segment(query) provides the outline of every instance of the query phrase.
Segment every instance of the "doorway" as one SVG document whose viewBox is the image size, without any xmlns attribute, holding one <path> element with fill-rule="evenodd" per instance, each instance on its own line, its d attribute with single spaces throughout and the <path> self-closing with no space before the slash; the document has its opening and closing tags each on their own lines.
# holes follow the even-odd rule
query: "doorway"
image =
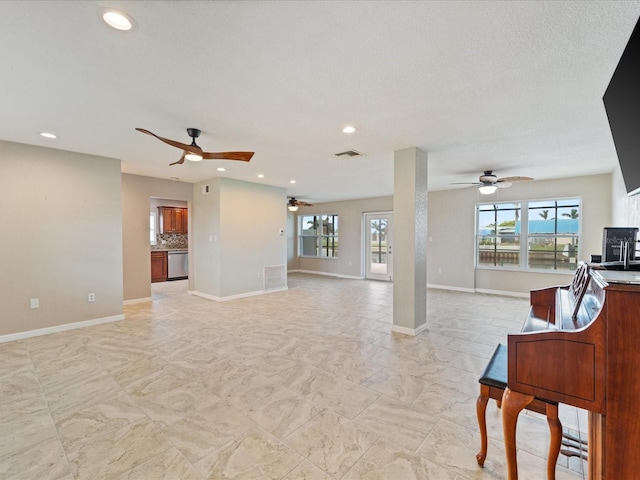
<svg viewBox="0 0 640 480">
<path fill-rule="evenodd" d="M 365 225 L 365 266 L 366 264 L 365 278 L 370 279 L 388 281 L 392 281 L 393 277 L 393 258 L 392 254 L 393 236 L 393 213 L 389 212 L 381 213 L 369 213 L 364 215 Z"/>
</svg>

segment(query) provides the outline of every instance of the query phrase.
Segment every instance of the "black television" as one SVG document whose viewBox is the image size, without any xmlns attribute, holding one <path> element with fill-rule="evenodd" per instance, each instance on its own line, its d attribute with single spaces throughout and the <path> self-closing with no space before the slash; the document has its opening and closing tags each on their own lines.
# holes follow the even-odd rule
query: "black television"
<svg viewBox="0 0 640 480">
<path fill-rule="evenodd" d="M 603 100 L 626 189 L 628 195 L 634 195 L 640 193 L 640 21 L 638 21 L 616 68 L 604 95 Z"/>
</svg>

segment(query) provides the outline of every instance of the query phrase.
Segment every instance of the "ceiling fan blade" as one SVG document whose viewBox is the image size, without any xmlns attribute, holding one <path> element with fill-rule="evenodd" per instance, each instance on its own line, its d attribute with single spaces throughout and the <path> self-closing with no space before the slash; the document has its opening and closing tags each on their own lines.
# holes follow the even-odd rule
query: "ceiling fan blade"
<svg viewBox="0 0 640 480">
<path fill-rule="evenodd" d="M 186 151 L 196 153 L 201 153 L 201 149 L 196 145 L 190 145 L 179 142 L 165 138 L 159 136 L 145 129 L 140 128 L 136 128 L 137 131 L 150 135 L 158 139 L 167 144 Z"/>
<path fill-rule="evenodd" d="M 253 156 L 255 152 L 202 152 L 202 158 L 206 160 L 214 159 L 215 160 L 233 160 L 249 162 Z"/>
<path fill-rule="evenodd" d="M 505 182 L 512 183 L 528 181 L 533 181 L 534 179 L 530 177 L 520 176 L 512 176 L 510 177 L 506 177 L 500 178 L 496 181 L 499 182 Z"/>
<path fill-rule="evenodd" d="M 479 186 L 484 184 L 477 182 L 453 182 L 455 183 L 450 183 L 450 185 L 474 185 Z"/>
<path fill-rule="evenodd" d="M 178 164 L 183 164 L 185 160 L 185 156 L 186 152 L 183 152 L 183 154 L 179 160 L 173 163 L 169 164 L 170 166 Z"/>
<path fill-rule="evenodd" d="M 312 206 L 314 205 L 303 201 L 296 201 L 296 205 L 301 206 Z"/>
</svg>

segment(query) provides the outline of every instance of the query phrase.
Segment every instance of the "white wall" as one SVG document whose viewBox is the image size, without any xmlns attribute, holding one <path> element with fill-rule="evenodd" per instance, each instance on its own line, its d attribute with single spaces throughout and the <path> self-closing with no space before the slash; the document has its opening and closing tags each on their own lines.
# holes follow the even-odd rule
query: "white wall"
<svg viewBox="0 0 640 480">
<path fill-rule="evenodd" d="M 194 291 L 217 298 L 223 298 L 263 291 L 263 266 L 287 265 L 287 229 L 286 189 L 224 178 L 217 178 L 195 184 L 193 190 L 195 215 L 194 238 L 192 251 L 195 255 L 195 278 Z M 203 196 L 201 187 L 205 184 L 210 184 L 210 193 Z M 278 233 L 281 228 L 284 234 Z"/>
<path fill-rule="evenodd" d="M 54 327 L 79 322 L 122 317 L 122 236 L 120 160 L 0 141 L 0 201 L 2 213 L 1 233 L 5 244 L 0 251 L 0 336 Z M 39 298 L 40 309 L 30 309 L 30 298 Z M 87 297 L 90 292 L 96 294 L 96 302 L 89 303 Z"/>
<path fill-rule="evenodd" d="M 125 302 L 151 298 L 150 265 L 149 221 L 150 198 L 154 197 L 185 201 L 188 205 L 192 198 L 193 189 L 192 184 L 130 174 L 122 174 L 122 236 L 120 240 L 123 250 L 123 294 Z M 191 217 L 188 224 L 191 230 Z M 193 216 L 190 210 L 189 217 Z"/>
</svg>

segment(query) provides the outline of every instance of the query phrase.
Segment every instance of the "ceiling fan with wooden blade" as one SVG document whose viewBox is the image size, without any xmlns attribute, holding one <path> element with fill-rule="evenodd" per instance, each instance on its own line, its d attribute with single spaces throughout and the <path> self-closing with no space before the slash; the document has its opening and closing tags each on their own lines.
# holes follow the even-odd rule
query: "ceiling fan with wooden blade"
<svg viewBox="0 0 640 480">
<path fill-rule="evenodd" d="M 294 197 L 288 197 L 289 199 L 287 203 L 287 205 L 288 209 L 292 211 L 296 211 L 299 206 L 312 206 L 314 205 L 303 201 L 298 200 Z"/>
<path fill-rule="evenodd" d="M 179 160 L 169 165 L 183 164 L 185 160 L 195 161 L 206 160 L 231 160 L 249 162 L 253 156 L 255 152 L 204 152 L 201 147 L 197 145 L 195 139 L 199 137 L 201 133 L 200 129 L 192 128 L 188 128 L 187 133 L 192 139 L 191 144 L 186 144 L 159 136 L 143 128 L 136 128 L 137 131 L 150 135 L 169 145 L 183 150 L 183 155 Z"/>
<path fill-rule="evenodd" d="M 471 185 L 478 186 L 481 193 L 493 193 L 498 188 L 508 188 L 514 183 L 528 181 L 533 181 L 534 179 L 530 177 L 520 176 L 514 176 L 499 178 L 490 170 L 487 170 L 479 177 L 478 182 L 455 182 L 451 185 Z"/>
</svg>

